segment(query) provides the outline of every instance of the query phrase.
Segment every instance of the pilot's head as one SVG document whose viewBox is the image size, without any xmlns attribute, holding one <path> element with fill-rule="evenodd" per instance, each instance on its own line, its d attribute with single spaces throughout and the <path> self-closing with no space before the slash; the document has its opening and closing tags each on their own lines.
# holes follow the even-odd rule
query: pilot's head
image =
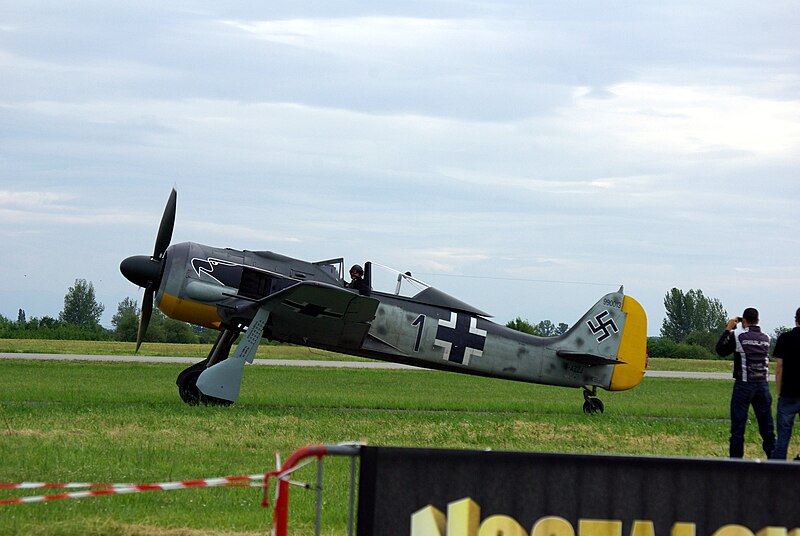
<svg viewBox="0 0 800 536">
<path fill-rule="evenodd" d="M 363 269 L 360 265 L 356 264 L 351 267 L 349 272 L 352 279 L 360 278 L 363 278 L 364 274 L 364 270 Z"/>
</svg>

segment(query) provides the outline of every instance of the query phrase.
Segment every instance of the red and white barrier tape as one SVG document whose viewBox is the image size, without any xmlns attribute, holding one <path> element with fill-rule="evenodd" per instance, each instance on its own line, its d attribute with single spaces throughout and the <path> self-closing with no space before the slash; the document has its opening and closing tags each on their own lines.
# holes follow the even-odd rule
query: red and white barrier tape
<svg viewBox="0 0 800 536">
<path fill-rule="evenodd" d="M 238 476 L 153 484 L 132 484 L 71 483 L 49 483 L 27 482 L 12 484 L 0 484 L 0 488 L 5 489 L 75 488 L 84 487 L 101 487 L 105 489 L 81 491 L 47 495 L 23 497 L 0 500 L 0 505 L 18 504 L 48 501 L 60 499 L 76 499 L 97 496 L 134 493 L 148 491 L 169 491 L 197 487 L 213 487 L 239 484 L 265 480 L 265 474 Z"/>
<path fill-rule="evenodd" d="M 110 495 L 117 495 L 149 491 L 169 491 L 197 487 L 210 487 L 244 485 L 257 485 L 264 488 L 264 497 L 262 504 L 268 507 L 267 488 L 270 477 L 275 477 L 279 480 L 285 480 L 290 484 L 308 488 L 308 484 L 292 481 L 287 478 L 291 473 L 313 461 L 309 460 L 285 471 L 274 470 L 264 474 L 237 476 L 153 484 L 99 483 L 79 482 L 57 483 L 38 482 L 0 483 L 0 489 L 64 489 L 101 488 L 47 495 L 31 496 L 8 499 L 0 499 L 0 505 L 7 505 L 49 501 L 61 499 L 74 499 Z M 276 452 L 276 461 L 280 466 L 280 461 Z"/>
<path fill-rule="evenodd" d="M 102 488 L 125 487 L 131 486 L 134 484 L 127 483 L 123 484 L 119 483 L 91 483 L 83 482 L 57 483 L 35 482 L 22 482 L 20 483 L 0 483 L 0 489 L 49 489 Z"/>
</svg>

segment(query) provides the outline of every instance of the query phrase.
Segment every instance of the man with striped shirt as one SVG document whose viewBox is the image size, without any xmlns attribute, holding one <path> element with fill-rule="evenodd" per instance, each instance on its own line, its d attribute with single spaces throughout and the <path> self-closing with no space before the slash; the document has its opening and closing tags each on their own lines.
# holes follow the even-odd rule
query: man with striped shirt
<svg viewBox="0 0 800 536">
<path fill-rule="evenodd" d="M 742 458 L 744 453 L 744 436 L 749 408 L 752 404 L 758 424 L 764 452 L 769 458 L 775 446 L 775 434 L 771 408 L 772 400 L 768 381 L 770 336 L 762 332 L 759 326 L 759 312 L 754 308 L 746 308 L 741 316 L 730 319 L 716 346 L 716 352 L 721 356 L 733 355 L 734 366 L 733 375 L 735 381 L 730 402 L 731 428 L 729 447 L 730 458 Z"/>
</svg>

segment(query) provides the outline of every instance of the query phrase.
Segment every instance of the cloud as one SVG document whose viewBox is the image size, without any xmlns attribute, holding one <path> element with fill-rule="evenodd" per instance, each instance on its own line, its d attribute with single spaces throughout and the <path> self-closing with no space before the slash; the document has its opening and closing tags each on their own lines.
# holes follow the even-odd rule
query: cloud
<svg viewBox="0 0 800 536">
<path fill-rule="evenodd" d="M 75 194 L 55 192 L 35 191 L 20 191 L 0 190 L 0 207 L 5 206 L 12 206 L 37 209 L 50 208 L 53 206 L 63 206 L 63 202 L 72 200 L 76 198 Z"/>
<path fill-rule="evenodd" d="M 272 20 L 223 20 L 222 24 L 243 32 L 257 39 L 309 50 L 326 55 L 345 56 L 377 63 L 388 61 L 393 62 L 401 58 L 422 57 L 425 64 L 437 58 L 473 58 L 474 62 L 489 52 L 500 57 L 525 27 L 520 22 L 507 20 L 502 21 L 470 19 L 424 18 L 395 16 L 386 17 L 317 18 Z M 526 40 L 531 43 L 536 38 L 528 36 Z"/>
<path fill-rule="evenodd" d="M 644 151 L 691 155 L 698 155 L 715 151 L 735 151 L 758 157 L 796 157 L 800 148 L 800 100 L 771 99 L 744 94 L 734 88 L 707 86 L 674 86 L 641 82 L 631 82 L 612 86 L 604 98 L 595 98 L 587 88 L 577 88 L 574 93 L 573 107 L 564 110 L 562 115 L 575 131 L 597 135 L 601 132 L 614 134 L 621 145 L 637 147 Z"/>
<path fill-rule="evenodd" d="M 446 273 L 455 273 L 461 271 L 464 267 L 491 258 L 485 252 L 460 248 L 446 248 L 442 249 L 428 249 L 407 251 L 408 257 L 415 259 L 415 264 L 419 265 L 425 270 L 431 270 Z"/>
<path fill-rule="evenodd" d="M 302 241 L 295 237 L 282 235 L 266 232 L 263 230 L 239 224 L 225 224 L 206 221 L 187 220 L 181 222 L 181 227 L 184 232 L 187 230 L 195 232 L 200 236 L 209 236 L 222 239 L 249 240 L 257 240 L 265 242 L 281 242 L 298 243 Z"/>
<path fill-rule="evenodd" d="M 11 229 L 15 232 L 39 232 L 46 227 L 69 225 L 94 226 L 123 225 L 138 224 L 144 219 L 142 213 L 119 211 L 112 207 L 96 206 L 92 200 L 75 193 L 47 191 L 20 191 L 0 190 L 0 222 L 5 226 L 4 231 Z"/>
<path fill-rule="evenodd" d="M 174 240 L 216 241 L 224 246 L 271 249 L 302 258 L 344 256 L 457 275 L 495 274 L 546 281 L 596 282 L 623 280 L 651 314 L 660 312 L 663 293 L 672 286 L 716 290 L 732 301 L 745 292 L 743 278 L 759 274 L 759 291 L 774 304 L 784 301 L 798 244 L 793 238 L 800 188 L 796 175 L 800 143 L 797 11 L 793 3 L 733 5 L 724 10 L 697 2 L 614 4 L 532 3 L 318 4 L 202 3 L 192 11 L 173 6 L 11 1 L 0 31 L 0 125 L 0 224 L 10 257 L 0 278 L 12 285 L 18 270 L 41 271 L 34 285 L 54 284 L 41 261 L 42 250 L 70 262 L 69 279 L 91 269 L 111 285 L 129 285 L 117 272 L 118 258 L 150 250 L 169 188 L 175 183 L 181 191 Z M 564 284 L 524 300 L 515 286 L 491 310 L 503 317 L 541 307 L 553 320 L 565 318 L 555 310 L 596 292 Z M 732 222 L 760 240 L 758 259 L 732 246 Z M 468 301 L 496 300 L 489 286 L 453 277 Z"/>
<path fill-rule="evenodd" d="M 647 195 L 652 193 L 652 187 L 657 181 L 657 177 L 646 175 L 622 177 L 604 177 L 570 180 L 565 177 L 539 178 L 540 172 L 532 170 L 529 176 L 516 176 L 504 174 L 504 170 L 497 171 L 442 167 L 436 170 L 443 176 L 468 185 L 498 188 L 508 188 L 564 196 L 595 196 L 610 193 L 618 199 L 624 199 L 631 195 L 642 194 Z"/>
<path fill-rule="evenodd" d="M 41 210 L 45 207 L 37 207 L 37 210 L 13 210 L 0 208 L 0 221 L 5 225 L 25 225 L 39 228 L 51 225 L 123 225 L 136 224 L 140 222 L 140 218 L 130 214 L 108 213 L 69 213 L 63 212 L 59 213 L 48 210 Z M 16 229 L 17 233 L 24 229 Z"/>
</svg>

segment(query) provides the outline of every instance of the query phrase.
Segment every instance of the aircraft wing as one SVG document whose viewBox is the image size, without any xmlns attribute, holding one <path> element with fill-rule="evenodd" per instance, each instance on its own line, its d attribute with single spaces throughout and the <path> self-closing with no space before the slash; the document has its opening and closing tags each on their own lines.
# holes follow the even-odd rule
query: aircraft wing
<svg viewBox="0 0 800 536">
<path fill-rule="evenodd" d="M 379 304 L 379 300 L 361 295 L 339 287 L 317 282 L 301 282 L 268 297 L 259 303 L 260 307 L 270 311 L 267 327 L 273 339 L 307 345 L 333 346 L 348 349 L 359 348 L 364 340 Z"/>
</svg>

